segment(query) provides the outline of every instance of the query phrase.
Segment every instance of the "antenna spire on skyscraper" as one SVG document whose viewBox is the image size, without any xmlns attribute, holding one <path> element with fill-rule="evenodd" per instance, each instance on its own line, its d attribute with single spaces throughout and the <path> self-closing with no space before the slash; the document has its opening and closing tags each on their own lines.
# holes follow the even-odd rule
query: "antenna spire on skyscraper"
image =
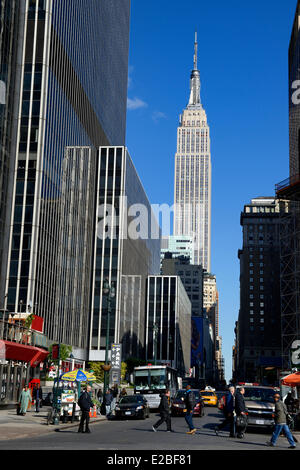
<svg viewBox="0 0 300 470">
<path fill-rule="evenodd" d="M 197 70 L 197 66 L 198 52 L 198 47 L 197 34 L 197 30 L 195 33 L 194 53 L 194 70 Z"/>
</svg>

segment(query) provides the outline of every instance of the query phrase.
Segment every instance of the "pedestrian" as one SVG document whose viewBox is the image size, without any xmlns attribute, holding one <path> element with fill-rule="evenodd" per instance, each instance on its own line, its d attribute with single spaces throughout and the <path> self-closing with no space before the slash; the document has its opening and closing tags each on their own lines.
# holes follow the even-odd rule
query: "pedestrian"
<svg viewBox="0 0 300 470">
<path fill-rule="evenodd" d="M 91 387 L 92 386 L 87 385 L 86 389 L 80 396 L 79 401 L 78 399 L 78 404 L 81 410 L 81 418 L 78 431 L 80 433 L 90 433 L 89 424 L 90 417 L 89 412 L 90 414 L 90 410 L 93 406 L 93 403 L 90 395 Z M 85 432 L 84 429 L 84 422 L 85 424 Z"/>
<path fill-rule="evenodd" d="M 29 403 L 31 400 L 32 399 L 30 391 L 27 385 L 25 385 L 25 386 L 22 390 L 19 399 L 20 411 L 20 415 L 25 416 L 26 412 L 27 412 Z"/>
<path fill-rule="evenodd" d="M 224 428 L 229 424 L 230 428 L 230 437 L 234 438 L 235 436 L 235 424 L 234 420 L 235 402 L 235 389 L 234 385 L 229 387 L 229 392 L 226 394 L 225 399 L 223 410 L 225 416 L 225 420 L 220 424 L 215 427 L 215 432 L 217 436 L 219 432 L 219 431 Z"/>
<path fill-rule="evenodd" d="M 120 393 L 120 397 L 122 397 L 127 396 L 127 392 L 125 388 L 122 388 L 121 392 Z"/>
<path fill-rule="evenodd" d="M 288 412 L 294 413 L 294 401 L 295 401 L 292 395 L 292 392 L 290 391 L 287 396 L 285 400 L 284 399 L 284 404 L 286 405 Z"/>
<path fill-rule="evenodd" d="M 193 422 L 193 418 L 194 408 L 196 403 L 195 396 L 191 389 L 191 385 L 187 385 L 186 388 L 186 392 L 184 400 L 185 402 L 185 420 L 189 427 L 189 431 L 186 433 L 192 435 L 196 433 L 196 429 L 194 426 Z"/>
<path fill-rule="evenodd" d="M 112 413 L 114 411 L 116 406 L 118 394 L 119 394 L 118 386 L 119 385 L 115 384 L 111 392 L 112 393 L 112 397 L 111 410 Z"/>
<path fill-rule="evenodd" d="M 111 414 L 111 406 L 113 398 L 112 394 L 110 390 L 111 389 L 107 389 L 103 399 L 104 406 L 105 404 L 106 417 L 109 418 Z"/>
<path fill-rule="evenodd" d="M 236 425 L 236 434 L 238 438 L 243 438 L 247 425 L 247 409 L 245 403 L 244 397 L 245 389 L 246 388 L 242 387 L 236 391 L 235 400 Z"/>
<path fill-rule="evenodd" d="M 287 418 L 288 412 L 285 404 L 281 400 L 280 393 L 275 393 L 274 397 L 275 403 L 275 428 L 270 441 L 266 443 L 268 446 L 275 447 L 278 438 L 281 432 L 283 431 L 290 445 L 290 449 L 296 449 L 296 444 L 291 433 L 289 428 L 287 424 Z"/>
<path fill-rule="evenodd" d="M 97 398 L 100 404 L 101 405 L 103 401 L 103 395 L 102 388 L 99 388 L 98 392 L 97 393 Z"/>
<path fill-rule="evenodd" d="M 174 432 L 171 428 L 170 404 L 169 402 L 170 396 L 170 391 L 166 390 L 168 391 L 162 391 L 161 395 L 160 393 L 160 399 L 161 397 L 159 408 L 160 418 L 152 427 L 153 431 L 156 432 L 158 427 L 165 422 L 166 422 L 167 428 L 167 432 Z"/>
<path fill-rule="evenodd" d="M 39 413 L 40 409 L 40 408 L 42 404 L 43 393 L 42 388 L 39 383 L 38 383 L 36 387 L 34 388 L 33 393 L 33 398 L 35 401 L 36 408 L 36 412 Z"/>
</svg>

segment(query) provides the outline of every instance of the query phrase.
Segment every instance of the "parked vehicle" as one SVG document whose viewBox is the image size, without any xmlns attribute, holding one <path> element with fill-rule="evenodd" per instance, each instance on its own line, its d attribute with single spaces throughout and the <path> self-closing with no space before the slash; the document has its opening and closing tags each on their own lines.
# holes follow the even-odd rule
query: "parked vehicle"
<svg viewBox="0 0 300 470">
<path fill-rule="evenodd" d="M 143 395 L 128 395 L 130 396 L 125 396 L 120 399 L 117 404 L 115 408 L 115 414 L 116 418 L 134 418 L 145 419 L 150 416 L 150 412 L 149 405 L 147 401 Z"/>
<path fill-rule="evenodd" d="M 184 416 L 185 412 L 184 411 L 185 407 L 184 398 L 185 398 L 186 390 L 178 390 L 173 400 L 172 401 L 171 408 L 171 412 L 172 416 Z M 201 396 L 199 390 L 191 389 L 195 396 L 196 402 L 196 404 L 194 410 L 194 416 L 198 416 L 200 417 L 204 416 L 204 404 Z"/>
<path fill-rule="evenodd" d="M 275 407 L 274 394 L 278 389 L 271 387 L 255 385 L 243 385 L 241 384 L 237 386 L 237 389 L 243 387 L 245 390 L 244 398 L 248 416 L 248 426 L 257 426 L 266 427 L 270 430 L 274 427 L 274 417 Z"/>
<path fill-rule="evenodd" d="M 210 390 L 202 390 L 201 393 L 202 398 L 205 405 L 212 406 L 217 406 L 218 404 L 218 398 L 215 392 Z"/>
</svg>

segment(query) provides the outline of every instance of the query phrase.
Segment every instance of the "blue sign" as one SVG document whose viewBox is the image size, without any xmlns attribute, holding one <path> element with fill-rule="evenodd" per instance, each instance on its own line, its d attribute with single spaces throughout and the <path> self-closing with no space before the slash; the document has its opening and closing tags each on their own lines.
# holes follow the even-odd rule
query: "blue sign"
<svg viewBox="0 0 300 470">
<path fill-rule="evenodd" d="M 199 317 L 192 317 L 192 327 L 191 350 L 191 367 L 196 367 L 196 366 L 200 367 L 203 360 L 203 319 Z"/>
</svg>

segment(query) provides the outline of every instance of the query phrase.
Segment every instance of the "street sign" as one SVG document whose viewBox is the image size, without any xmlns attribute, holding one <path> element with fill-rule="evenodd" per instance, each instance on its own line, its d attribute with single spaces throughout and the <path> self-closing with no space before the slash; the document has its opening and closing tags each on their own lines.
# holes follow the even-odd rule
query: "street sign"
<svg viewBox="0 0 300 470">
<path fill-rule="evenodd" d="M 112 344 L 111 347 L 111 383 L 116 384 L 120 383 L 121 379 L 121 344 Z"/>
</svg>

